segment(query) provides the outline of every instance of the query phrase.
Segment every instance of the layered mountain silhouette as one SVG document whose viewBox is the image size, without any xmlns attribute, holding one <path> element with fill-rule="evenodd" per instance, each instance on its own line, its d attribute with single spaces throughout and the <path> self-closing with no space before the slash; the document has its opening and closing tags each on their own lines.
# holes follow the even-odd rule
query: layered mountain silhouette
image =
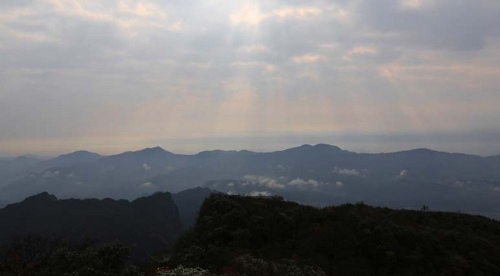
<svg viewBox="0 0 500 276">
<path fill-rule="evenodd" d="M 91 152 L 82 150 L 83 151 L 77 151 L 72 153 L 61 155 L 55 158 L 38 163 L 36 167 L 37 170 L 42 170 L 47 169 L 52 167 L 67 166 L 71 166 L 93 162 L 103 157 L 103 156 L 96 153 Z"/>
<path fill-rule="evenodd" d="M 161 251 L 172 247 L 182 230 L 182 223 L 176 206 L 170 193 L 156 193 L 150 196 L 137 199 L 133 201 L 106 199 L 102 200 L 92 199 L 73 199 L 59 200 L 53 195 L 44 192 L 27 198 L 23 201 L 0 209 L 0 243 L 6 243 L 14 236 L 24 236 L 29 235 L 50 237 L 76 243 L 86 240 L 90 240 L 102 243 L 118 240 L 131 247 L 135 258 L 146 258 Z"/>
<path fill-rule="evenodd" d="M 369 154 L 351 152 L 332 145 L 320 144 L 302 146 L 281 151 L 263 153 L 247 151 L 206 151 L 191 155 L 175 154 L 158 147 L 128 152 L 110 156 L 104 156 L 82 151 L 60 156 L 51 160 L 22 162 L 2 161 L 0 165 L 0 194 L 0 201 L 17 202 L 28 196 L 45 191 L 55 195 L 59 198 L 124 198 L 130 200 L 159 191 L 169 191 L 174 193 L 201 186 L 225 193 L 247 195 L 281 195 L 290 200 L 317 206 L 363 201 L 371 204 L 397 208 L 418 208 L 425 204 L 434 210 L 460 211 L 497 217 L 500 213 L 500 160 L 498 156 L 485 157 L 456 153 L 439 152 L 428 149 L 418 149 L 391 153 Z M 13 170 L 14 163 L 19 165 Z"/>
</svg>

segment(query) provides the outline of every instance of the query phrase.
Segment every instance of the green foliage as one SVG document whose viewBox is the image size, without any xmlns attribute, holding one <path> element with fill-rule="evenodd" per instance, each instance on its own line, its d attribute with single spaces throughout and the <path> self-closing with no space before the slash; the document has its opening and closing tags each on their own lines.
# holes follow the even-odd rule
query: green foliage
<svg viewBox="0 0 500 276">
<path fill-rule="evenodd" d="M 94 246 L 87 245 L 77 248 L 72 247 L 67 244 L 45 238 L 30 236 L 17 238 L 10 244 L 1 248 L 0 271 L 0 276 L 17 275 L 44 276 L 60 275 L 75 276 L 89 276 L 93 275 L 112 276 L 126 276 L 137 275 L 137 269 L 128 265 L 129 253 L 129 248 L 118 242 L 111 243 Z"/>
<path fill-rule="evenodd" d="M 326 274 L 320 269 L 309 266 L 300 267 L 294 260 L 284 259 L 272 262 L 256 258 L 251 255 L 243 255 L 238 257 L 234 258 L 232 265 L 226 268 L 227 272 L 224 274 L 230 275 L 261 276 L 279 276 L 283 275 L 292 276 L 326 276 Z"/>
<path fill-rule="evenodd" d="M 195 268 L 191 268 L 180 266 L 178 266 L 178 267 L 172 270 L 167 271 L 158 273 L 157 276 L 208 276 L 213 275 L 208 271 L 197 267 Z"/>
<path fill-rule="evenodd" d="M 212 195 L 202 207 L 198 221 L 194 229 L 181 238 L 174 251 L 171 263 L 203 268 L 214 272 L 232 275 L 320 275 L 324 273 L 328 275 L 500 275 L 500 222 L 477 216 L 461 214 L 426 211 L 391 210 L 386 208 L 376 208 L 363 204 L 346 205 L 318 209 L 276 199 L 254 198 L 236 196 Z"/>
</svg>

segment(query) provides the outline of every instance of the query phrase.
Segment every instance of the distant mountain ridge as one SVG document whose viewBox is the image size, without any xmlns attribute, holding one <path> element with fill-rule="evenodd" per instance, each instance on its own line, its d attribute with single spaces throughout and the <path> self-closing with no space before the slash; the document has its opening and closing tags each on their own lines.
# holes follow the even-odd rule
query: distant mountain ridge
<svg viewBox="0 0 500 276">
<path fill-rule="evenodd" d="M 357 153 L 326 144 L 300 146 L 280 151 L 264 152 L 212 150 L 190 155 L 173 153 L 157 147 L 108 156 L 104 156 L 82 151 L 60 156 L 51 160 L 36 162 L 15 170 L 10 170 L 9 163 L 0 163 L 0 201 L 16 202 L 32 194 L 47 191 L 61 198 L 107 197 L 132 199 L 158 191 L 169 191 L 173 193 L 200 186 L 225 193 L 248 195 L 282 195 L 288 199 L 317 206 L 363 201 L 378 205 L 396 208 L 418 208 L 424 204 L 438 210 L 460 210 L 468 212 L 486 214 L 500 214 L 500 158 L 441 152 L 428 149 L 418 149 L 389 153 Z M 36 170 L 38 166 L 51 163 L 58 165 Z"/>
<path fill-rule="evenodd" d="M 103 156 L 96 153 L 91 152 L 83 150 L 79 150 L 81 151 L 76 151 L 68 154 L 64 154 L 52 159 L 47 160 L 42 162 L 37 165 L 37 169 L 41 170 L 46 169 L 53 167 L 64 166 L 70 166 L 79 164 L 84 163 L 90 163 L 95 161 L 103 157 Z"/>
</svg>

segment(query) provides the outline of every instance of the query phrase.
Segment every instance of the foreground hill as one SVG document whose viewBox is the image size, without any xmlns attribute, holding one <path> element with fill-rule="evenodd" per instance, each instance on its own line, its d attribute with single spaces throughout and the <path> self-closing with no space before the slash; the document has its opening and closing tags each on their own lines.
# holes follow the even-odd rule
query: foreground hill
<svg viewBox="0 0 500 276">
<path fill-rule="evenodd" d="M 137 259 L 146 258 L 151 255 L 172 247 L 182 230 L 181 220 L 176 206 L 170 193 L 158 193 L 132 201 L 107 199 L 102 200 L 92 199 L 81 200 L 77 199 L 58 200 L 55 196 L 46 193 L 42 193 L 37 195 L 30 197 L 19 203 L 9 205 L 0 211 L 0 244 L 9 242 L 13 236 L 22 236 L 29 235 L 44 236 L 66 240 L 73 242 L 80 242 L 86 239 L 94 240 L 100 242 L 110 242 L 118 240 L 131 247 L 133 257 Z"/>
<path fill-rule="evenodd" d="M 291 275 L 343 275 L 500 275 L 500 222 L 482 217 L 456 213 L 398 210 L 372 207 L 362 204 L 350 204 L 319 209 L 284 201 L 280 198 L 259 198 L 219 195 L 212 195 L 202 206 L 196 226 L 177 243 L 171 264 L 192 267 L 201 267 L 217 273 L 226 273 L 233 275 Z"/>
</svg>

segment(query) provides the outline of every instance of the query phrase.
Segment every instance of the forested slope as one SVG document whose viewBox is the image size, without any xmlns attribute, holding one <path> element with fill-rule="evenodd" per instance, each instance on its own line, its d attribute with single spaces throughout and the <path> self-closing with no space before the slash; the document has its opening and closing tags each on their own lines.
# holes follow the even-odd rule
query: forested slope
<svg viewBox="0 0 500 276">
<path fill-rule="evenodd" d="M 201 267 L 217 273 L 257 275 L 285 275 L 293 271 L 299 275 L 325 274 L 330 275 L 500 275 L 500 222 L 482 217 L 463 214 L 426 211 L 395 210 L 368 206 L 361 203 L 318 209 L 284 201 L 280 198 L 259 198 L 219 195 L 212 195 L 203 205 L 195 228 L 178 242 L 170 265 L 180 264 L 191 267 Z"/>
</svg>

